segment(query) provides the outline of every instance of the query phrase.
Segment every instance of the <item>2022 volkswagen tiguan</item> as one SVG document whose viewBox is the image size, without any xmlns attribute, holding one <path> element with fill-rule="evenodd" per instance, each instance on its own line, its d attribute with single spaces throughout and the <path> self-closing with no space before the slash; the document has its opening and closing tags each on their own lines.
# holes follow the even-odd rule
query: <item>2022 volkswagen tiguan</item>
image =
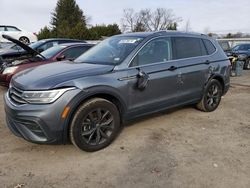
<svg viewBox="0 0 250 188">
<path fill-rule="evenodd" d="M 221 101 L 221 97 L 228 91 L 230 83 L 230 62 L 217 42 L 210 37 L 200 34 L 165 31 L 158 32 L 132 33 L 110 37 L 88 51 L 73 62 L 68 61 L 46 65 L 24 71 L 13 78 L 9 89 L 5 96 L 5 105 L 6 117 L 8 126 L 15 135 L 35 143 L 55 143 L 59 144 L 66 143 L 70 140 L 75 146 L 85 151 L 97 151 L 109 145 L 118 135 L 124 122 L 144 115 L 179 106 L 194 104 L 202 111 L 209 112 L 216 110 Z"/>
</svg>

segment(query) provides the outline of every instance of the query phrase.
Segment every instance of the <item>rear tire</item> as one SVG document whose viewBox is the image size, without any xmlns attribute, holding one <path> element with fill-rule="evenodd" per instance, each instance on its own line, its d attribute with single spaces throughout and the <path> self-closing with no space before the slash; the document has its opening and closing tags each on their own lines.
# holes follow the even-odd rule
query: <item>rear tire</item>
<svg viewBox="0 0 250 188">
<path fill-rule="evenodd" d="M 212 79 L 207 85 L 204 91 L 203 97 L 202 97 L 201 101 L 197 104 L 197 108 L 202 111 L 207 112 L 211 112 L 216 110 L 219 105 L 221 101 L 222 93 L 222 87 L 221 83 L 217 80 L 216 79 Z"/>
<path fill-rule="evenodd" d="M 71 123 L 70 128 L 70 138 L 72 143 L 78 148 L 84 151 L 91 152 L 97 151 L 102 149 L 106 147 L 111 144 L 114 139 L 116 138 L 119 133 L 121 128 L 120 121 L 120 115 L 118 110 L 116 106 L 111 102 L 107 100 L 100 98 L 94 98 L 89 100 L 80 106 L 76 112 Z"/>
<path fill-rule="evenodd" d="M 20 37 L 19 41 L 25 44 L 29 44 L 30 42 L 30 40 L 26 37 Z"/>
</svg>

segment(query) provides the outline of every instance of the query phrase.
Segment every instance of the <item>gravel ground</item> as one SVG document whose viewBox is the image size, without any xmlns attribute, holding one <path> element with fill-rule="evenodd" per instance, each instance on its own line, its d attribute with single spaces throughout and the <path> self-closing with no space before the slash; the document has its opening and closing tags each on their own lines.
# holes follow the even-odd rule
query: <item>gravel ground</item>
<svg viewBox="0 0 250 188">
<path fill-rule="evenodd" d="M 95 153 L 87 153 L 78 150 L 71 145 L 52 146 L 32 144 L 14 136 L 6 127 L 2 97 L 0 99 L 0 187 L 24 187 L 37 188 L 68 187 L 72 188 L 87 187 L 135 187 L 139 188 L 164 187 L 216 188 L 250 188 L 250 77 L 250 71 L 244 73 L 244 77 L 232 78 L 232 86 L 228 94 L 224 97 L 218 110 L 212 113 L 203 113 L 191 107 L 187 107 L 150 116 L 132 123 L 124 129 L 116 141 L 106 149 Z M 6 91 L 0 88 L 0 96 Z"/>
</svg>

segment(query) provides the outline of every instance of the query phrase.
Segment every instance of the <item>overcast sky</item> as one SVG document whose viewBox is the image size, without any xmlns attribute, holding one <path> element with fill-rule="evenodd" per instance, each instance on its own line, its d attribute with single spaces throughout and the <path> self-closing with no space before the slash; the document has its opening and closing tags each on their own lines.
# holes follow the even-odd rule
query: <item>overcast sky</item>
<svg viewBox="0 0 250 188">
<path fill-rule="evenodd" d="M 135 10 L 139 10 L 143 8 L 159 8 L 157 7 L 173 9 L 174 13 L 183 20 L 180 24 L 179 29 L 183 29 L 187 21 L 190 20 L 190 25 L 193 31 L 199 32 L 203 32 L 207 29 L 212 32 L 222 33 L 237 32 L 237 31 L 250 33 L 250 23 L 249 19 L 250 15 L 250 0 L 239 0 L 235 2 L 228 0 L 152 0 L 77 0 L 77 2 L 86 15 L 91 16 L 91 25 L 100 24 L 105 24 L 120 23 L 124 8 L 134 8 Z M 3 24 L 14 25 L 33 32 L 37 32 L 44 26 L 49 24 L 51 16 L 51 13 L 55 8 L 57 0 L 43 0 L 39 1 L 33 0 L 0 0 L 0 25 Z"/>
</svg>

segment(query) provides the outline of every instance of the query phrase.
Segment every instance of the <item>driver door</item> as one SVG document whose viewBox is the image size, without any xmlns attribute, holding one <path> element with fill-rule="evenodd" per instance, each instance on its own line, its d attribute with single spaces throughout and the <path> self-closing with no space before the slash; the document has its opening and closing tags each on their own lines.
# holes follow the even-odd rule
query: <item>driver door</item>
<svg viewBox="0 0 250 188">
<path fill-rule="evenodd" d="M 131 62 L 130 67 L 128 73 L 128 78 L 131 78 L 128 82 L 129 90 L 129 107 L 130 112 L 135 112 L 136 114 L 143 113 L 151 112 L 152 111 L 174 105 L 176 104 L 178 98 L 177 87 L 178 89 L 177 76 L 177 69 L 176 62 L 172 61 L 172 46 L 171 39 L 167 37 L 159 37 L 148 42 L 138 53 Z M 142 87 L 139 85 L 142 84 Z"/>
</svg>

